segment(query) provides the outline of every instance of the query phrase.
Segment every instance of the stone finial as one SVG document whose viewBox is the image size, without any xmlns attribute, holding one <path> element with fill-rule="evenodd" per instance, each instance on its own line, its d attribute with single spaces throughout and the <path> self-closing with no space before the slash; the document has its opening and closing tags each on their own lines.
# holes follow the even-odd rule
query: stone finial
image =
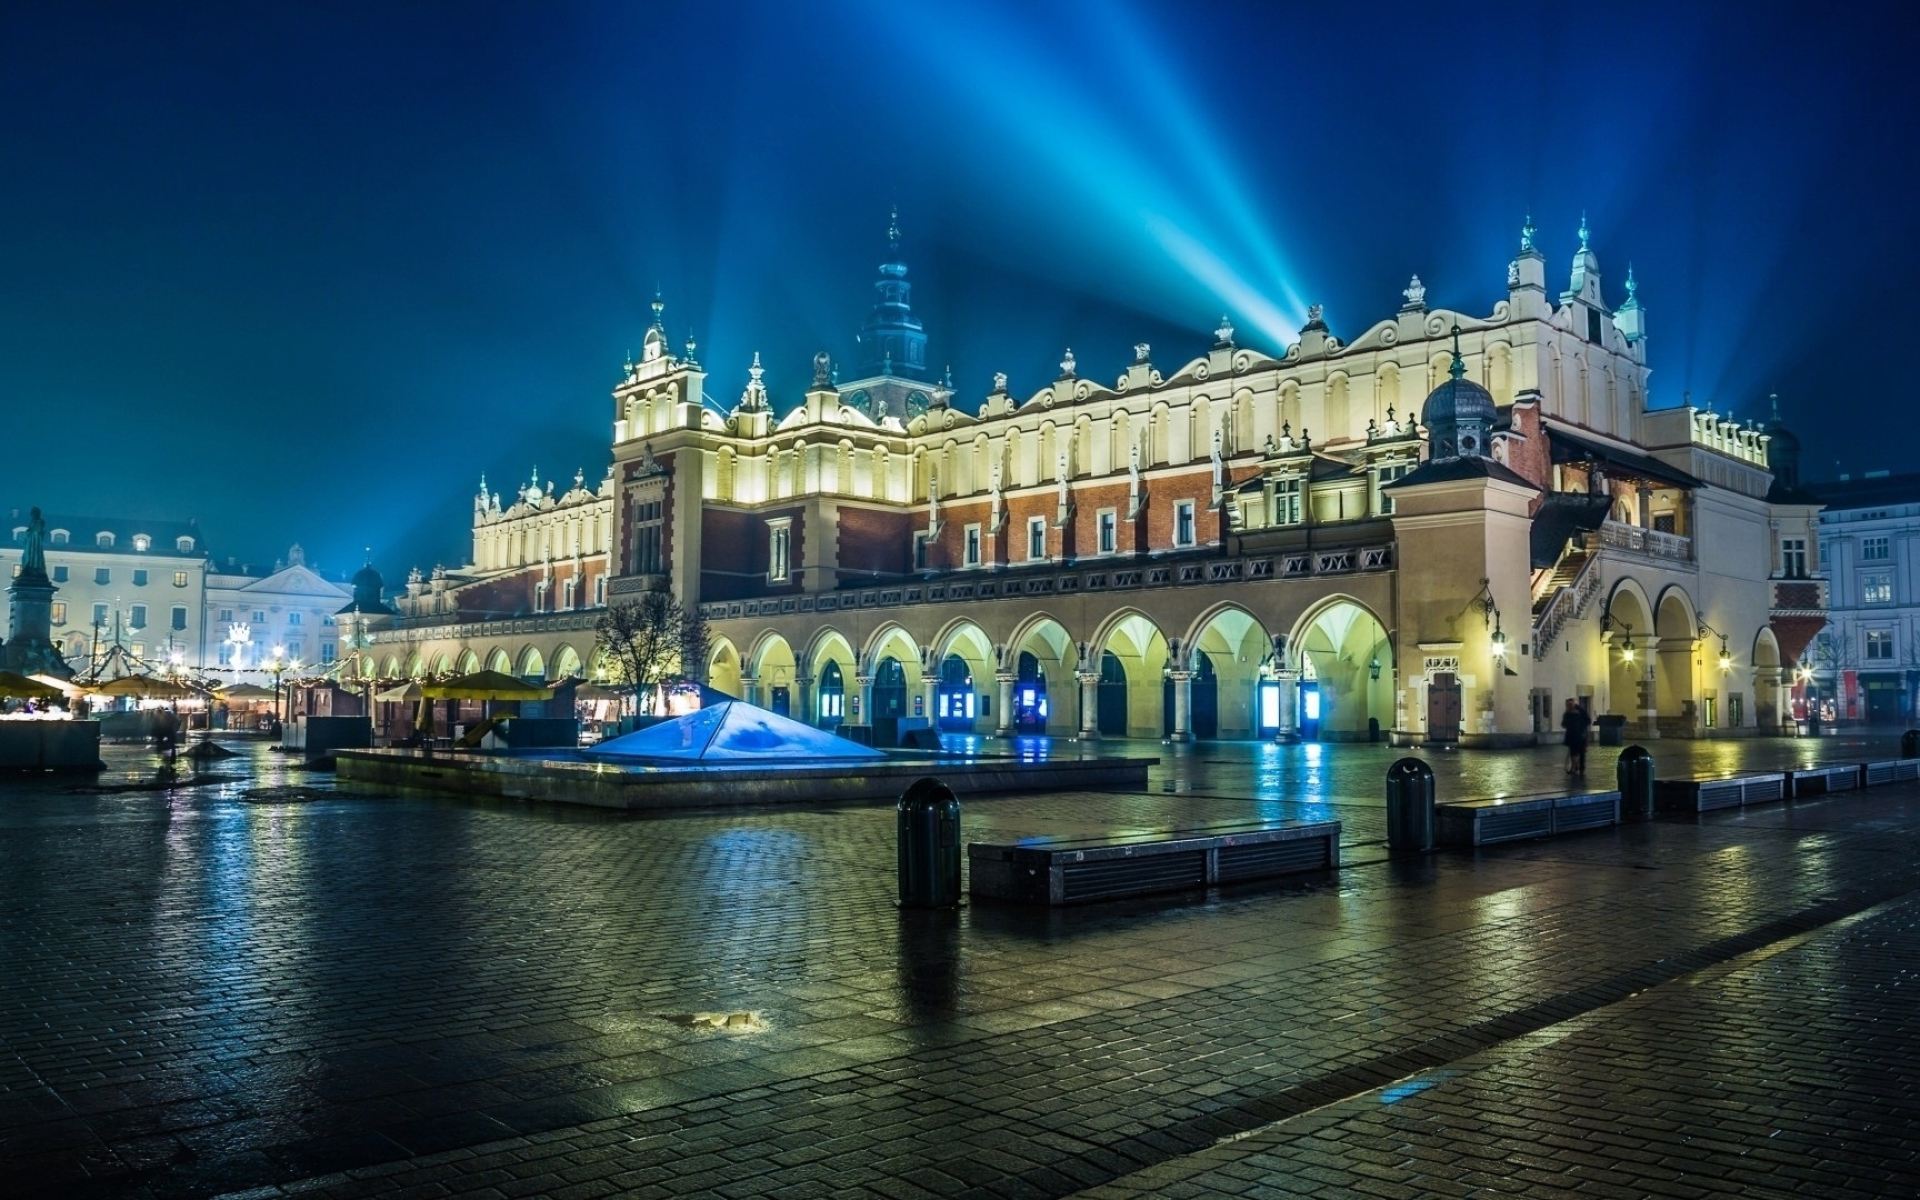
<svg viewBox="0 0 1920 1200">
<path fill-rule="evenodd" d="M 1134 345 L 1135 360 L 1136 364 L 1147 364 L 1150 359 L 1150 344 L 1143 342 Z"/>
<path fill-rule="evenodd" d="M 814 373 L 812 386 L 816 391 L 833 387 L 832 374 L 832 362 L 831 357 L 823 351 L 816 354 L 813 359 Z"/>
<path fill-rule="evenodd" d="M 1583 209 L 1579 227 L 1577 232 L 1580 242 L 1580 250 L 1584 252 L 1589 250 L 1590 230 L 1586 213 Z"/>
<path fill-rule="evenodd" d="M 1076 362 L 1072 350 L 1068 347 L 1060 364 L 1063 379 L 1068 378 L 1074 378 L 1076 374 Z"/>
<path fill-rule="evenodd" d="M 1520 240 L 1520 250 L 1523 254 L 1532 252 L 1536 249 L 1535 238 L 1537 231 L 1528 212 L 1523 221 Z"/>
<path fill-rule="evenodd" d="M 651 308 L 654 315 L 653 325 L 654 329 L 663 331 L 663 315 L 665 306 L 660 289 L 656 286 L 656 294 L 651 304 Z"/>
<path fill-rule="evenodd" d="M 1309 325 L 1323 325 L 1323 305 L 1319 303 L 1313 303 L 1308 305 L 1307 313 Z"/>
<path fill-rule="evenodd" d="M 1006 372 L 995 372 L 993 376 L 993 391 L 997 394 L 1007 392 L 1008 376 Z"/>
<path fill-rule="evenodd" d="M 1424 308 L 1426 289 L 1418 275 L 1414 274 L 1411 278 L 1409 285 L 1402 291 L 1408 308 Z"/>
<path fill-rule="evenodd" d="M 1235 330 L 1227 314 L 1222 314 L 1219 326 L 1215 329 L 1216 345 L 1220 347 L 1228 347 L 1234 344 Z"/>
<path fill-rule="evenodd" d="M 1625 282 L 1625 289 L 1630 301 L 1636 299 L 1637 287 L 1633 266 L 1630 261 Z"/>
</svg>

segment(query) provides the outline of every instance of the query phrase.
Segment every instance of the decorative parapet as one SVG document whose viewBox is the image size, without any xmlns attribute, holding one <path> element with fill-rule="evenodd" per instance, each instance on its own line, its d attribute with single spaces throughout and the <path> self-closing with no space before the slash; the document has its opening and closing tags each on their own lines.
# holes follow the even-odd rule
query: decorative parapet
<svg viewBox="0 0 1920 1200">
<path fill-rule="evenodd" d="M 1701 411 L 1688 406 L 1685 410 L 1688 416 L 1691 443 L 1763 468 L 1767 467 L 1767 444 L 1771 437 L 1758 426 L 1742 424 L 1711 411 Z"/>
<path fill-rule="evenodd" d="M 864 589 L 844 589 L 832 593 L 704 603 L 699 613 L 706 621 L 911 605 L 1168 587 L 1199 586 L 1247 580 L 1298 579 L 1377 572 L 1392 569 L 1395 558 L 1393 545 L 1380 545 L 1283 553 L 1272 556 L 1090 569 L 914 583 Z"/>
<path fill-rule="evenodd" d="M 1773 616 L 1818 617 L 1824 620 L 1828 612 L 1828 580 L 1819 578 L 1803 579 L 1780 579 L 1771 581 L 1771 598 L 1770 609 Z"/>
<path fill-rule="evenodd" d="M 368 645 L 390 645 L 413 644 L 431 641 L 457 641 L 506 635 L 535 634 L 596 629 L 601 616 L 601 608 L 534 615 L 461 621 L 429 618 L 400 618 L 392 628 L 370 631 L 365 636 Z"/>
</svg>

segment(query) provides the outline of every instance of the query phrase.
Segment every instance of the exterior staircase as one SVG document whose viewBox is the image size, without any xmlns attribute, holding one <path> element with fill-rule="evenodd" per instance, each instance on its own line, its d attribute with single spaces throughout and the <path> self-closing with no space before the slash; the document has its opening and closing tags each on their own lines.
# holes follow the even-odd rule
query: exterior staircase
<svg viewBox="0 0 1920 1200">
<path fill-rule="evenodd" d="M 1567 622 L 1584 616 L 1599 590 L 1600 573 L 1597 569 L 1597 555 L 1582 546 L 1570 547 L 1535 586 L 1531 641 L 1535 661 L 1543 659 Z"/>
</svg>

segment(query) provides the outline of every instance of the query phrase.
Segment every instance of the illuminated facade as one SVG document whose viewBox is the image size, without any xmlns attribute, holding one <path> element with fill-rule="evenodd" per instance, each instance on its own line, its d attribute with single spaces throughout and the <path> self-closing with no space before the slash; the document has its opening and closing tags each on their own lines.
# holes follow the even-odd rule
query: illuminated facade
<svg viewBox="0 0 1920 1200">
<path fill-rule="evenodd" d="M 659 316 L 613 394 L 613 471 L 592 502 L 608 505 L 607 599 L 663 588 L 699 605 L 714 629 L 713 686 L 812 721 L 870 727 L 881 742 L 916 719 L 960 731 L 1095 736 L 1398 738 L 1498 745 L 1557 735 L 1559 705 L 1576 695 L 1649 737 L 1769 730 L 1782 720 L 1784 671 L 1823 619 L 1824 583 L 1786 595 L 1776 584 L 1795 547 L 1815 562 L 1818 501 L 1775 492 L 1766 434 L 1688 407 L 1648 410 L 1647 318 L 1630 275 L 1623 303 L 1610 309 L 1584 224 L 1566 289 L 1553 294 L 1530 226 L 1485 314 L 1429 308 L 1417 277 L 1393 315 L 1342 341 L 1315 307 L 1298 340 L 1276 355 L 1241 346 L 1224 320 L 1204 352 L 1163 369 L 1145 344 L 1111 382 L 1085 376 L 1069 351 L 1051 382 L 1017 393 L 1003 374 L 988 394 L 963 405 L 949 384 L 929 382 L 924 332 L 910 316 L 896 229 L 862 340 L 865 379 L 841 382 L 824 354 L 804 395 L 776 403 L 755 360 L 736 404 L 716 412 L 699 362 L 671 352 Z M 557 676 L 556 651 L 590 664 L 591 612 L 533 606 L 484 618 L 450 576 L 441 613 L 466 615 L 431 632 L 421 616 L 373 634 L 381 662 L 431 664 L 494 657 Z M 498 571 L 546 570 L 504 559 Z"/>
<path fill-rule="evenodd" d="M 1881 472 L 1806 485 L 1823 503 L 1821 541 L 1831 588 L 1831 625 L 1817 636 L 1801 666 L 1814 709 L 1831 721 L 1904 727 L 1912 725 L 1920 696 L 1920 475 Z M 1796 697 L 1799 714 L 1806 714 L 1808 697 Z"/>
</svg>

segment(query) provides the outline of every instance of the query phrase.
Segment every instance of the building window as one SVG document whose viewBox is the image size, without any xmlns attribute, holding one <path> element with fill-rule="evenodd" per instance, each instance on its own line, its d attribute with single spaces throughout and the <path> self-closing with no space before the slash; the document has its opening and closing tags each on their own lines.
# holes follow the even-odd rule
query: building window
<svg viewBox="0 0 1920 1200">
<path fill-rule="evenodd" d="M 1108 509 L 1099 511 L 1097 518 L 1098 553 L 1111 554 L 1117 552 L 1117 514 L 1115 510 Z"/>
<path fill-rule="evenodd" d="M 176 631 L 185 631 L 187 627 L 188 609 L 184 606 L 173 606 L 171 610 L 170 627 Z"/>
<path fill-rule="evenodd" d="M 964 565 L 968 567 L 977 567 L 981 565 L 982 552 L 981 537 L 981 526 L 977 524 L 968 524 L 964 531 Z"/>
<path fill-rule="evenodd" d="M 178 552 L 185 554 L 190 553 L 194 550 L 195 544 L 194 538 L 187 536 L 182 536 L 176 539 L 176 545 Z"/>
<path fill-rule="evenodd" d="M 63 583 L 68 581 L 69 577 L 69 568 L 64 564 L 52 566 L 52 581 L 58 583 Z"/>
<path fill-rule="evenodd" d="M 331 615 L 321 614 L 316 614 L 321 616 L 321 625 L 325 627 L 333 627 L 336 623 L 334 619 Z"/>
<path fill-rule="evenodd" d="M 65 625 L 67 618 L 67 602 L 54 601 L 50 607 L 50 623 L 56 626 Z"/>
<path fill-rule="evenodd" d="M 549 581 L 545 580 L 540 580 L 535 583 L 533 608 L 535 612 L 548 612 Z"/>
<path fill-rule="evenodd" d="M 596 606 L 604 606 L 606 602 L 606 579 L 603 575 L 594 580 L 594 602 Z"/>
<path fill-rule="evenodd" d="M 115 537 L 111 532 L 101 531 L 96 534 L 96 546 L 102 548 L 111 548 L 115 543 Z"/>
<path fill-rule="evenodd" d="M 328 666 L 336 661 L 336 642 L 322 642 L 321 647 L 321 663 Z"/>
<path fill-rule="evenodd" d="M 217 659 L 219 667 L 230 667 L 233 661 L 234 643 L 224 641 L 219 643 Z"/>
<path fill-rule="evenodd" d="M 563 582 L 562 603 L 563 608 L 571 610 L 575 607 L 577 587 L 577 580 L 570 577 Z"/>
<path fill-rule="evenodd" d="M 791 525 L 790 518 L 769 522 L 768 576 L 769 582 L 784 582 L 789 579 L 791 571 Z"/>
<path fill-rule="evenodd" d="M 1894 658 L 1893 632 L 1889 630 L 1871 630 L 1865 632 L 1865 660 L 1877 662 L 1891 662 Z"/>
<path fill-rule="evenodd" d="M 108 605 L 104 603 L 94 603 L 92 610 L 92 622 L 95 627 L 104 627 L 108 620 Z"/>
<path fill-rule="evenodd" d="M 664 499 L 653 499 L 636 502 L 634 506 L 633 573 L 644 575 L 655 575 L 663 573 L 662 567 L 664 542 Z"/>
<path fill-rule="evenodd" d="M 1392 494 L 1384 490 L 1386 486 L 1408 474 L 1414 465 L 1411 461 L 1401 460 L 1380 464 L 1375 471 L 1374 487 L 1375 513 L 1382 516 L 1391 516 L 1395 510 Z"/>
<path fill-rule="evenodd" d="M 924 531 L 917 531 L 914 538 L 913 559 L 914 569 L 918 571 L 928 570 L 931 539 L 930 535 Z"/>
<path fill-rule="evenodd" d="M 1806 578 L 1807 572 L 1807 544 L 1805 538 L 1783 538 L 1781 542 L 1781 566 L 1783 575 L 1787 578 L 1794 579 Z"/>
<path fill-rule="evenodd" d="M 1890 557 L 1890 538 L 1886 536 L 1862 537 L 1861 544 L 1861 561 L 1888 561 Z"/>
<path fill-rule="evenodd" d="M 1195 543 L 1195 506 L 1192 500 L 1182 500 L 1175 503 L 1173 541 L 1175 547 L 1192 547 Z"/>
<path fill-rule="evenodd" d="M 177 588 L 184 588 L 188 586 L 189 579 L 187 571 L 176 571 L 173 576 L 173 585 Z"/>
<path fill-rule="evenodd" d="M 142 604 L 135 604 L 130 607 L 130 613 L 129 624 L 131 628 L 137 630 L 145 628 L 147 623 L 147 606 Z"/>
<path fill-rule="evenodd" d="M 302 614 L 298 611 L 290 611 L 287 615 L 287 625 L 296 626 L 302 624 Z"/>
<path fill-rule="evenodd" d="M 129 645 L 129 649 L 133 658 L 138 659 L 144 659 L 145 655 L 145 643 L 136 641 Z"/>
<path fill-rule="evenodd" d="M 109 568 L 102 567 L 96 568 L 95 577 L 95 581 L 97 585 L 105 585 L 111 583 L 111 572 Z"/>
<path fill-rule="evenodd" d="M 251 614 L 251 622 L 255 625 L 264 625 L 266 618 L 265 611 L 255 610 Z"/>
<path fill-rule="evenodd" d="M 143 587 L 148 584 L 148 572 L 144 569 L 137 569 L 132 572 L 132 582 L 134 586 Z"/>
<path fill-rule="evenodd" d="M 69 531 L 62 529 L 56 529 L 51 532 L 49 539 L 51 544 L 60 545 L 65 545 L 70 543 L 70 536 Z"/>
<path fill-rule="evenodd" d="M 1272 523 L 1282 526 L 1299 524 L 1302 518 L 1302 480 L 1297 477 L 1276 480 L 1273 485 L 1273 508 Z"/>
<path fill-rule="evenodd" d="M 229 609 L 220 609 L 218 616 L 218 621 L 225 623 L 231 623 L 233 620 L 233 610 Z"/>
<path fill-rule="evenodd" d="M 149 536 L 144 534 L 137 534 L 133 539 L 133 548 L 138 552 L 146 552 L 150 550 L 151 544 L 151 540 Z"/>
<path fill-rule="evenodd" d="M 1044 517 L 1033 517 L 1028 520 L 1028 547 L 1027 556 L 1030 561 L 1043 561 L 1047 556 L 1046 521 Z"/>
<path fill-rule="evenodd" d="M 1890 572 L 1871 572 L 1861 574 L 1861 601 L 1863 605 L 1888 605 L 1893 603 L 1892 576 Z"/>
</svg>

